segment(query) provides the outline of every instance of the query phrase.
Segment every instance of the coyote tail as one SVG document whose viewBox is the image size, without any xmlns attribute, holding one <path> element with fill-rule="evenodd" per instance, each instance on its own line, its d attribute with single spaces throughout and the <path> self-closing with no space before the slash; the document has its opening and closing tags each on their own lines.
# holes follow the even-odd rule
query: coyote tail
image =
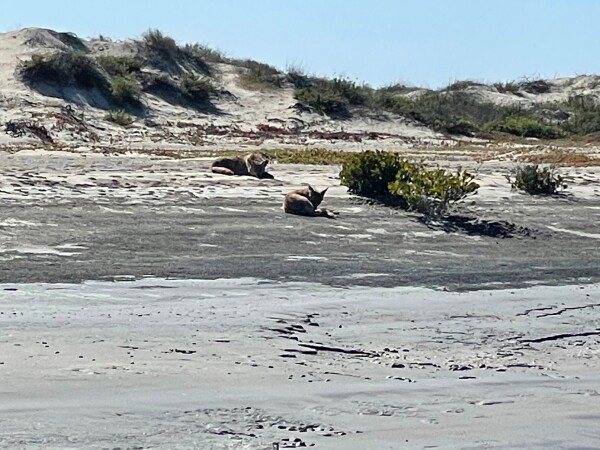
<svg viewBox="0 0 600 450">
<path fill-rule="evenodd" d="M 331 219 L 336 219 L 336 213 L 333 211 L 325 208 L 321 208 L 319 209 L 315 209 L 314 214 L 314 216 L 318 216 L 325 217 Z"/>
</svg>

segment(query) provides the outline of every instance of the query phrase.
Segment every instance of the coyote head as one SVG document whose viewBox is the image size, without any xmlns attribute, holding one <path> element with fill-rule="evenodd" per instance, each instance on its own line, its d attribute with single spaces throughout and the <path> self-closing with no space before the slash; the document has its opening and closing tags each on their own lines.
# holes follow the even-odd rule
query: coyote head
<svg viewBox="0 0 600 450">
<path fill-rule="evenodd" d="M 316 190 L 310 185 L 307 186 L 308 193 L 307 197 L 311 203 L 312 203 L 314 208 L 318 207 L 322 201 L 326 192 L 327 192 L 328 188 L 326 188 L 320 192 Z"/>
<path fill-rule="evenodd" d="M 265 156 L 259 153 L 251 153 L 246 156 L 246 163 L 249 173 L 258 178 L 262 178 L 266 171 L 266 167 L 269 161 Z"/>
</svg>

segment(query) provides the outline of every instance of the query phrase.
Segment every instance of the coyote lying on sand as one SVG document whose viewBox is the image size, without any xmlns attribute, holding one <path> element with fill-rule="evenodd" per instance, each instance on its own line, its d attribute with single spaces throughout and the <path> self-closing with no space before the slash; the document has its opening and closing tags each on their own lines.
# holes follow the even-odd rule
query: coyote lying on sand
<svg viewBox="0 0 600 450">
<path fill-rule="evenodd" d="M 321 202 L 328 188 L 327 188 L 320 192 L 316 190 L 308 184 L 307 187 L 292 191 L 286 194 L 283 203 L 283 209 L 285 213 L 307 216 L 323 216 L 328 218 L 335 219 L 335 214 L 333 211 L 323 208 L 317 209 Z"/>
<path fill-rule="evenodd" d="M 222 157 L 215 160 L 211 166 L 211 172 L 226 175 L 233 175 L 250 176 L 258 178 L 267 178 L 274 179 L 273 175 L 266 172 L 266 166 L 269 162 L 268 158 L 261 154 L 253 152 L 242 156 L 230 157 Z"/>
</svg>

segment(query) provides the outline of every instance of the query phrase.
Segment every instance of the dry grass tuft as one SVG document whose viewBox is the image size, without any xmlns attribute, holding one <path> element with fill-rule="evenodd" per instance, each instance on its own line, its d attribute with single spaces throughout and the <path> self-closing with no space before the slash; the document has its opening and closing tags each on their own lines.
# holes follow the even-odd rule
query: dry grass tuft
<svg viewBox="0 0 600 450">
<path fill-rule="evenodd" d="M 533 164 L 549 164 L 566 167 L 583 167 L 600 166 L 600 158 L 594 158 L 584 154 L 566 151 L 556 150 L 551 150 L 544 153 L 522 155 L 516 159 Z"/>
</svg>

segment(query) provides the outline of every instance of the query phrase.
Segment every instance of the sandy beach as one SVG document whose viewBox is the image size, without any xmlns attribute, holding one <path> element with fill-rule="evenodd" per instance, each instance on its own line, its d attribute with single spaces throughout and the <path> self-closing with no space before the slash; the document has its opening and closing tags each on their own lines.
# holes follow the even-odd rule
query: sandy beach
<svg viewBox="0 0 600 450">
<path fill-rule="evenodd" d="M 594 424 L 600 417 L 597 307 L 600 293 L 599 284 L 452 293 L 422 288 L 331 287 L 318 284 L 276 282 L 252 279 L 199 281 L 147 278 L 135 281 L 87 282 L 80 284 L 3 284 L 1 360 L 1 443 L 4 448 L 174 448 L 294 448 L 299 447 L 332 448 L 594 448 L 600 437 Z"/>
<path fill-rule="evenodd" d="M 27 151 L 1 154 L 0 323 L 0 447 L 33 449 L 280 448 L 594 448 L 600 438 L 594 424 L 600 416 L 598 397 L 600 282 L 597 219 L 599 215 L 595 168 L 563 169 L 572 187 L 564 199 L 539 199 L 513 192 L 502 180 L 503 164 L 489 163 L 480 170 L 481 188 L 469 210 L 493 224 L 511 223 L 503 235 L 486 235 L 481 227 L 450 230 L 421 223 L 416 215 L 359 201 L 339 186 L 338 167 L 272 164 L 275 181 L 210 175 L 208 158 L 174 160 L 136 154 L 113 156 L 53 152 Z M 282 195 L 303 181 L 330 188 L 324 203 L 339 212 L 338 220 L 287 216 L 280 210 Z"/>
</svg>

